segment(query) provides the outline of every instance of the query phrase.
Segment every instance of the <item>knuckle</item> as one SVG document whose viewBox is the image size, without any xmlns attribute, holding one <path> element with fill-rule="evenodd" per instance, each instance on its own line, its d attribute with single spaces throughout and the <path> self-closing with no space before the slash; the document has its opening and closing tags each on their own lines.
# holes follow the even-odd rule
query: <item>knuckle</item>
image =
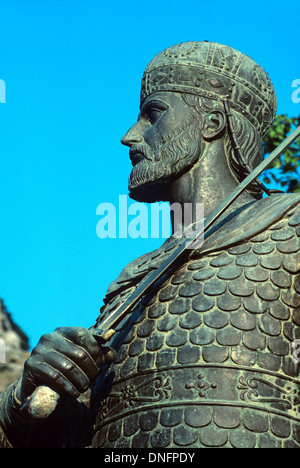
<svg viewBox="0 0 300 468">
<path fill-rule="evenodd" d="M 75 333 L 77 337 L 77 338 L 81 339 L 86 337 L 88 333 L 88 330 L 83 327 L 77 327 Z"/>
<path fill-rule="evenodd" d="M 75 342 L 79 342 L 85 338 L 88 334 L 89 333 L 87 329 L 83 327 L 57 327 L 54 333 L 55 333 L 70 341 Z"/>
<path fill-rule="evenodd" d="M 74 329 L 74 327 L 58 327 L 54 330 L 54 334 L 61 336 L 65 338 L 70 338 L 68 337 L 72 336 Z"/>
<path fill-rule="evenodd" d="M 46 343 L 47 343 L 51 342 L 53 338 L 53 334 L 48 333 L 43 335 L 42 335 L 37 346 L 42 345 Z"/>
<path fill-rule="evenodd" d="M 61 362 L 61 366 L 63 374 L 67 373 L 67 374 L 73 371 L 74 369 L 74 365 L 69 361 L 67 360 L 65 360 Z"/>
<path fill-rule="evenodd" d="M 32 355 L 25 361 L 24 366 L 24 371 L 27 372 L 32 368 L 33 360 Z"/>
<path fill-rule="evenodd" d="M 76 360 L 80 361 L 78 362 L 85 361 L 87 357 L 87 353 L 86 352 L 83 348 L 79 347 L 76 350 L 76 356 L 75 354 Z"/>
<path fill-rule="evenodd" d="M 29 357 L 26 362 L 29 364 L 31 364 L 37 360 L 38 356 L 40 356 L 42 353 L 42 346 L 38 345 L 32 351 Z"/>
<path fill-rule="evenodd" d="M 64 336 L 68 334 L 69 328 L 70 327 L 57 327 L 54 331 L 54 333 L 59 335 Z"/>
</svg>

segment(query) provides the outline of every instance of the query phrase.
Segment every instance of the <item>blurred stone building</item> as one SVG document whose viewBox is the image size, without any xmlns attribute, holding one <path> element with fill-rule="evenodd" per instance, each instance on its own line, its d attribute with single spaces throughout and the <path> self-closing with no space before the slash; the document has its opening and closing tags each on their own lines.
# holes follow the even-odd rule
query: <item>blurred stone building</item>
<svg viewBox="0 0 300 468">
<path fill-rule="evenodd" d="M 7 310 L 2 299 L 0 299 L 0 393 L 11 383 L 17 380 L 22 373 L 23 365 L 29 354 L 29 341 L 27 336 L 13 320 L 11 315 Z"/>
</svg>

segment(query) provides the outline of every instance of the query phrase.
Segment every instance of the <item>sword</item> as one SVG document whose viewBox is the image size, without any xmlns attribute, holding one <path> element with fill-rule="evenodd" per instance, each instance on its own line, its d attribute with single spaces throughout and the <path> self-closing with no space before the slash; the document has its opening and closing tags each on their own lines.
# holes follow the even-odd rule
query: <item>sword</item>
<svg viewBox="0 0 300 468">
<path fill-rule="evenodd" d="M 241 182 L 231 194 L 205 219 L 203 227 L 191 238 L 184 239 L 168 258 L 164 260 L 158 268 L 154 271 L 130 294 L 128 298 L 115 309 L 98 325 L 92 326 L 89 330 L 100 345 L 107 343 L 114 334 L 118 325 L 145 294 L 147 294 L 155 284 L 159 280 L 187 254 L 187 252 L 195 246 L 199 240 L 203 238 L 204 233 L 210 228 L 225 211 L 246 189 L 262 172 L 270 166 L 273 161 L 283 153 L 300 134 L 300 125 Z M 32 395 L 28 396 L 21 407 L 21 411 L 26 412 L 34 419 L 45 419 L 54 411 L 60 398 L 58 394 L 50 388 L 46 386 L 40 386 L 35 389 Z"/>
</svg>

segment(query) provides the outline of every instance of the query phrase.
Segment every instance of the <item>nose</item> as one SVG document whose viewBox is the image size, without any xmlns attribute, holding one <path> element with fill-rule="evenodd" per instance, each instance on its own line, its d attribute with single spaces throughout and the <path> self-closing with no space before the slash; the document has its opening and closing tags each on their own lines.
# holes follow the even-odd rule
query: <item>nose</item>
<svg viewBox="0 0 300 468">
<path fill-rule="evenodd" d="M 136 123 L 136 124 L 131 127 L 121 140 L 121 143 L 126 146 L 130 147 L 138 143 L 142 143 L 144 139 L 142 135 L 140 129 L 139 122 Z"/>
</svg>

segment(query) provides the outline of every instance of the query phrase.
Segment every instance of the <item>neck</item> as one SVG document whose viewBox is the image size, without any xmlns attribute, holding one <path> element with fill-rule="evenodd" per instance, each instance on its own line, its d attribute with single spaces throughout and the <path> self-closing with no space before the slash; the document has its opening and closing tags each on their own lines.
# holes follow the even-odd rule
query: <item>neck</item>
<svg viewBox="0 0 300 468">
<path fill-rule="evenodd" d="M 207 145 L 202 156 L 195 165 L 191 169 L 180 176 L 171 184 L 169 192 L 169 200 L 171 205 L 175 203 L 181 205 L 181 212 L 186 214 L 187 206 L 190 210 L 189 219 L 192 223 L 199 219 L 199 215 L 204 214 L 204 218 L 210 215 L 221 203 L 236 188 L 238 184 L 228 166 L 223 144 L 221 139 L 215 140 Z M 247 192 L 243 192 L 239 197 L 226 211 L 226 215 L 235 210 L 237 206 L 254 201 L 254 198 L 250 196 Z M 172 218 L 172 228 L 174 234 L 178 227 Z M 201 209 L 202 205 L 204 212 Z"/>
</svg>

